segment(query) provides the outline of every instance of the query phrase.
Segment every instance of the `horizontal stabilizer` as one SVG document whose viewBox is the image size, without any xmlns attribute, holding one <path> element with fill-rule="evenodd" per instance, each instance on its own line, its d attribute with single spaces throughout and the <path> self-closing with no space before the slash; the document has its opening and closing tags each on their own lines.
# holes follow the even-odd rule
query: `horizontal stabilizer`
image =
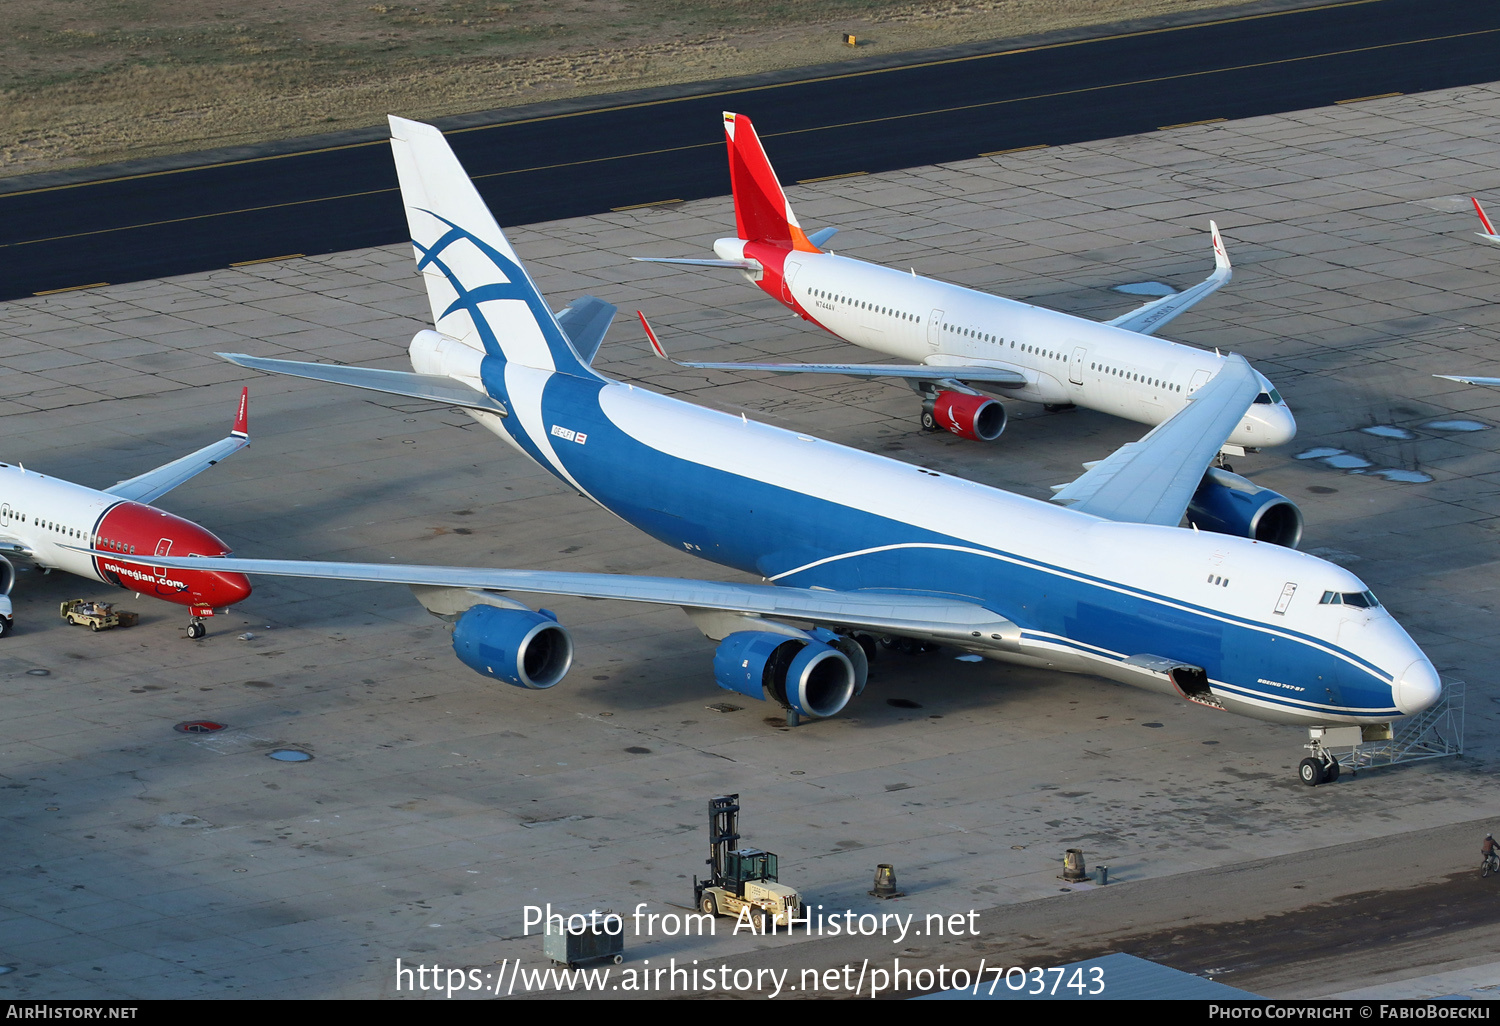
<svg viewBox="0 0 1500 1026">
<path fill-rule="evenodd" d="M 239 354 L 217 354 L 232 363 L 246 368 L 363 388 L 381 392 L 485 411 L 507 416 L 508 412 L 503 405 L 489 396 L 447 376 L 350 366 L 312 363 L 255 357 Z"/>
<path fill-rule="evenodd" d="M 1207 279 L 1192 288 L 1148 302 L 1139 308 L 1105 323 L 1112 326 L 1152 336 L 1173 319 L 1227 283 L 1232 275 L 1232 268 L 1216 223 L 1211 221 L 1211 233 L 1216 269 Z"/>
<path fill-rule="evenodd" d="M 808 241 L 821 249 L 827 242 L 839 229 L 835 227 L 826 227 L 808 235 Z"/>
<path fill-rule="evenodd" d="M 249 444 L 248 427 L 248 388 L 244 388 L 240 397 L 233 428 L 229 436 L 192 453 L 138 476 L 120 482 L 102 491 L 125 500 L 150 503 L 235 452 Z"/>
<path fill-rule="evenodd" d="M 763 270 L 762 264 L 752 259 L 675 258 L 665 258 L 631 257 L 633 261 L 642 262 L 735 269 L 755 272 Z"/>
<path fill-rule="evenodd" d="M 585 364 L 591 364 L 617 312 L 617 306 L 592 296 L 582 296 L 556 315 L 558 323 Z"/>
</svg>

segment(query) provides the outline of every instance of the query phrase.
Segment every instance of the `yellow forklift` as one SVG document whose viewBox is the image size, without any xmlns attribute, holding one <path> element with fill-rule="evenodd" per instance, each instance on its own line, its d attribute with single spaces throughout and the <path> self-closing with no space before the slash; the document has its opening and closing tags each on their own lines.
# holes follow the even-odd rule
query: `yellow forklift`
<svg viewBox="0 0 1500 1026">
<path fill-rule="evenodd" d="M 787 927 L 793 917 L 800 919 L 801 899 L 797 890 L 778 883 L 778 857 L 774 853 L 752 848 L 735 849 L 738 838 L 739 795 L 716 796 L 710 800 L 710 856 L 707 862 L 711 876 L 703 882 L 694 877 L 694 905 L 706 914 L 740 917 L 744 909 L 749 908 L 753 916 Z"/>
</svg>

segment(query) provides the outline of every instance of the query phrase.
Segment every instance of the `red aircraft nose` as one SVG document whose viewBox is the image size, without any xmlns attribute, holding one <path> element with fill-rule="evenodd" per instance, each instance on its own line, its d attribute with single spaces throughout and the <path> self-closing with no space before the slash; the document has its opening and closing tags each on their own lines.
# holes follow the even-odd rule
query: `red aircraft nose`
<svg viewBox="0 0 1500 1026">
<path fill-rule="evenodd" d="M 150 556 L 226 555 L 230 549 L 212 533 L 190 521 L 140 503 L 122 502 L 108 511 L 97 529 L 97 547 L 120 555 L 109 557 L 95 557 L 96 567 L 102 579 L 126 589 L 190 607 L 225 607 L 241 601 L 251 593 L 250 583 L 243 574 L 192 570 L 174 570 L 150 565 Z"/>
<path fill-rule="evenodd" d="M 245 575 L 237 573 L 203 572 L 193 571 L 194 580 L 204 580 L 207 585 L 205 592 L 210 598 L 206 604 L 217 607 L 225 607 L 233 605 L 250 596 L 252 590 L 249 580 Z"/>
</svg>

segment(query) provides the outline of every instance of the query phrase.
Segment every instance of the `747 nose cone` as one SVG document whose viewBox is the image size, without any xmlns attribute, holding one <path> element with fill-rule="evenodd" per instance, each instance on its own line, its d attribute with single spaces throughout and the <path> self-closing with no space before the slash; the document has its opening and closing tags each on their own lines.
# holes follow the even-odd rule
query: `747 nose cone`
<svg viewBox="0 0 1500 1026">
<path fill-rule="evenodd" d="M 1440 696 L 1442 687 L 1438 674 L 1430 662 L 1424 658 L 1413 662 L 1397 679 L 1393 686 L 1393 695 L 1396 707 L 1400 709 L 1403 715 L 1411 715 L 1422 712 L 1434 704 Z"/>
</svg>

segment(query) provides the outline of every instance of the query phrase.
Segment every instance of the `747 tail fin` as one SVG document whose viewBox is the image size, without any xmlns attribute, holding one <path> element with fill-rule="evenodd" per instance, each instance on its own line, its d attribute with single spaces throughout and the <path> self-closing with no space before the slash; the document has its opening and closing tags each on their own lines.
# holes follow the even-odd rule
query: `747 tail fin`
<svg viewBox="0 0 1500 1026">
<path fill-rule="evenodd" d="M 594 376 L 574 348 L 527 274 L 505 236 L 438 128 L 391 116 L 392 147 L 411 236 L 430 301 L 435 328 L 444 335 L 504 361 L 538 369 Z"/>
</svg>

